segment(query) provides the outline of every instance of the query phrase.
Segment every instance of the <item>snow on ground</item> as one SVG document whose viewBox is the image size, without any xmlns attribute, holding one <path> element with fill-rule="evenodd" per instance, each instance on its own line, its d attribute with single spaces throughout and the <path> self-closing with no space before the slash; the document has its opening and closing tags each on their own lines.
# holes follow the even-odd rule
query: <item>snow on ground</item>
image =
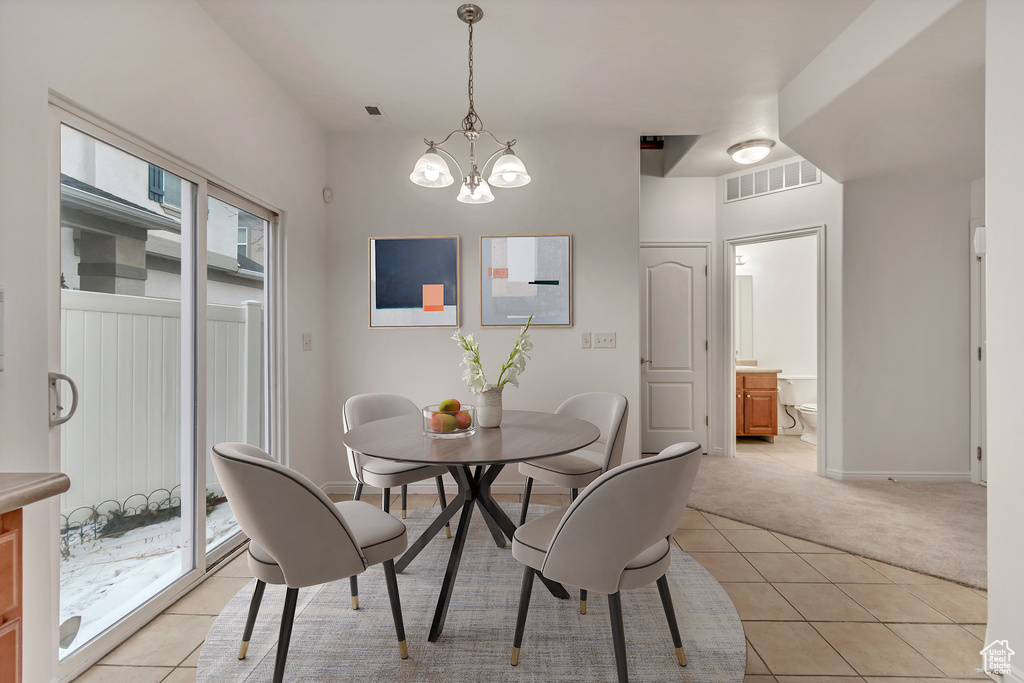
<svg viewBox="0 0 1024 683">
<path fill-rule="evenodd" d="M 181 552 L 181 518 L 177 517 L 160 523 L 133 529 L 121 535 L 72 545 L 69 558 L 61 560 L 60 622 L 79 614 L 82 620 L 78 635 L 65 655 L 84 644 L 161 591 L 192 568 L 192 560 Z M 207 550 L 214 548 L 239 530 L 228 505 L 221 503 L 207 515 Z"/>
</svg>

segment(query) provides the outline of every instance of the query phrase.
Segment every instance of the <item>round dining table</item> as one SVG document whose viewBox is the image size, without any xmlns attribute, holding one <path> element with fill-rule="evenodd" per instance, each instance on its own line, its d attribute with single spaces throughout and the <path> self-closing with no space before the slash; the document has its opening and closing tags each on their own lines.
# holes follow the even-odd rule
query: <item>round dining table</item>
<svg viewBox="0 0 1024 683">
<path fill-rule="evenodd" d="M 459 493 L 396 563 L 396 569 L 401 572 L 461 508 L 461 514 L 428 638 L 433 643 L 441 635 L 474 509 L 478 509 L 498 547 L 504 547 L 512 539 L 516 526 L 491 496 L 490 487 L 505 465 L 571 452 L 591 444 L 600 437 L 600 429 L 592 423 L 566 415 L 527 411 L 504 410 L 499 428 L 479 428 L 471 435 L 455 438 L 436 438 L 423 433 L 420 415 L 406 415 L 367 423 L 349 430 L 342 439 L 348 447 L 365 455 L 401 462 L 446 466 L 458 484 Z M 542 577 L 551 592 L 558 597 L 567 598 L 568 594 L 563 587 Z"/>
</svg>

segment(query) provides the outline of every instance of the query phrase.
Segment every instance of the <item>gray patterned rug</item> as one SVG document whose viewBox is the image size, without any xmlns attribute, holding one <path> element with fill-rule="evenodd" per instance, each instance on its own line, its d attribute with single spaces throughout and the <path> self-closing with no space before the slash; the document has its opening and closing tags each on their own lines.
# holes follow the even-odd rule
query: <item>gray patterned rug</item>
<svg viewBox="0 0 1024 683">
<path fill-rule="evenodd" d="M 438 642 L 429 644 L 426 638 L 452 542 L 440 533 L 398 578 L 410 657 L 400 660 L 382 568 L 375 566 L 360 575 L 360 610 L 352 611 L 348 580 L 300 590 L 285 679 L 289 681 L 403 681 L 545 681 L 604 682 L 616 680 L 607 604 L 604 595 L 590 594 L 587 615 L 579 615 L 578 593 L 570 588 L 571 600 L 555 600 L 538 580 L 535 584 L 519 666 L 509 666 L 522 569 L 509 550 L 497 548 L 480 516 L 474 514 L 444 631 Z M 746 649 L 742 624 L 727 594 L 712 576 L 686 554 L 674 548 L 668 577 L 689 666 L 679 668 L 655 584 L 621 594 L 630 680 L 649 683 L 665 681 L 715 681 L 740 683 L 744 676 Z M 197 682 L 271 681 L 284 592 L 283 587 L 268 585 L 246 660 L 236 658 L 254 583 L 249 584 L 228 604 L 208 634 L 198 663 Z M 437 513 L 436 508 L 411 510 L 406 522 L 413 540 Z M 531 517 L 552 509 L 534 504 Z M 518 506 L 504 506 L 513 519 L 518 513 Z"/>
</svg>

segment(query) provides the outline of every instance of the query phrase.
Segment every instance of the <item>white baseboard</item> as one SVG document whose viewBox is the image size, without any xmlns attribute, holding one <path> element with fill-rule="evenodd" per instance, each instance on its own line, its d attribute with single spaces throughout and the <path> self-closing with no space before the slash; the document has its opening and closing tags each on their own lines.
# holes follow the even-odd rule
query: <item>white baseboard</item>
<svg viewBox="0 0 1024 683">
<path fill-rule="evenodd" d="M 710 455 L 714 456 L 723 457 L 725 456 L 725 451 L 723 447 L 714 447 L 711 451 Z"/>
<path fill-rule="evenodd" d="M 970 471 L 964 472 L 848 472 L 829 469 L 831 470 L 826 470 L 826 476 L 837 480 L 857 482 L 861 481 L 868 482 L 883 482 L 891 480 L 898 482 L 954 483 L 965 482 L 970 484 L 971 478 Z"/>
</svg>

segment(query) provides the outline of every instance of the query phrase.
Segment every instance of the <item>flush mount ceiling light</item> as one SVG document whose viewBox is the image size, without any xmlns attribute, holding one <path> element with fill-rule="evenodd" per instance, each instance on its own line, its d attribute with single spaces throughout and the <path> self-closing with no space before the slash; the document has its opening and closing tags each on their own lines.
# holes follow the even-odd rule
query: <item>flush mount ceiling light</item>
<svg viewBox="0 0 1024 683">
<path fill-rule="evenodd" d="M 766 157 L 774 146 L 775 142 L 769 139 L 758 139 L 741 142 L 728 148 L 727 153 L 737 162 L 743 164 L 751 164 L 760 161 Z"/>
<path fill-rule="evenodd" d="M 464 203 L 479 204 L 491 202 L 494 198 L 489 187 L 509 188 L 520 187 L 529 183 L 531 179 L 523 163 L 512 150 L 517 141 L 501 142 L 491 133 L 483 128 L 482 120 L 475 111 L 473 95 L 473 24 L 481 20 L 484 12 L 477 6 L 472 4 L 464 4 L 457 9 L 457 16 L 469 26 L 469 78 L 468 82 L 469 108 L 460 128 L 453 131 L 439 143 L 423 139 L 428 148 L 416 163 L 409 179 L 418 185 L 431 188 L 446 187 L 453 183 L 454 179 L 443 156 L 455 163 L 462 178 L 462 185 L 456 200 Z M 465 173 L 454 157 L 440 146 L 457 134 L 463 135 L 469 141 L 469 173 Z M 501 147 L 478 167 L 476 155 L 476 142 L 482 135 L 488 135 Z M 492 160 L 491 174 L 486 182 L 481 173 Z"/>
</svg>

